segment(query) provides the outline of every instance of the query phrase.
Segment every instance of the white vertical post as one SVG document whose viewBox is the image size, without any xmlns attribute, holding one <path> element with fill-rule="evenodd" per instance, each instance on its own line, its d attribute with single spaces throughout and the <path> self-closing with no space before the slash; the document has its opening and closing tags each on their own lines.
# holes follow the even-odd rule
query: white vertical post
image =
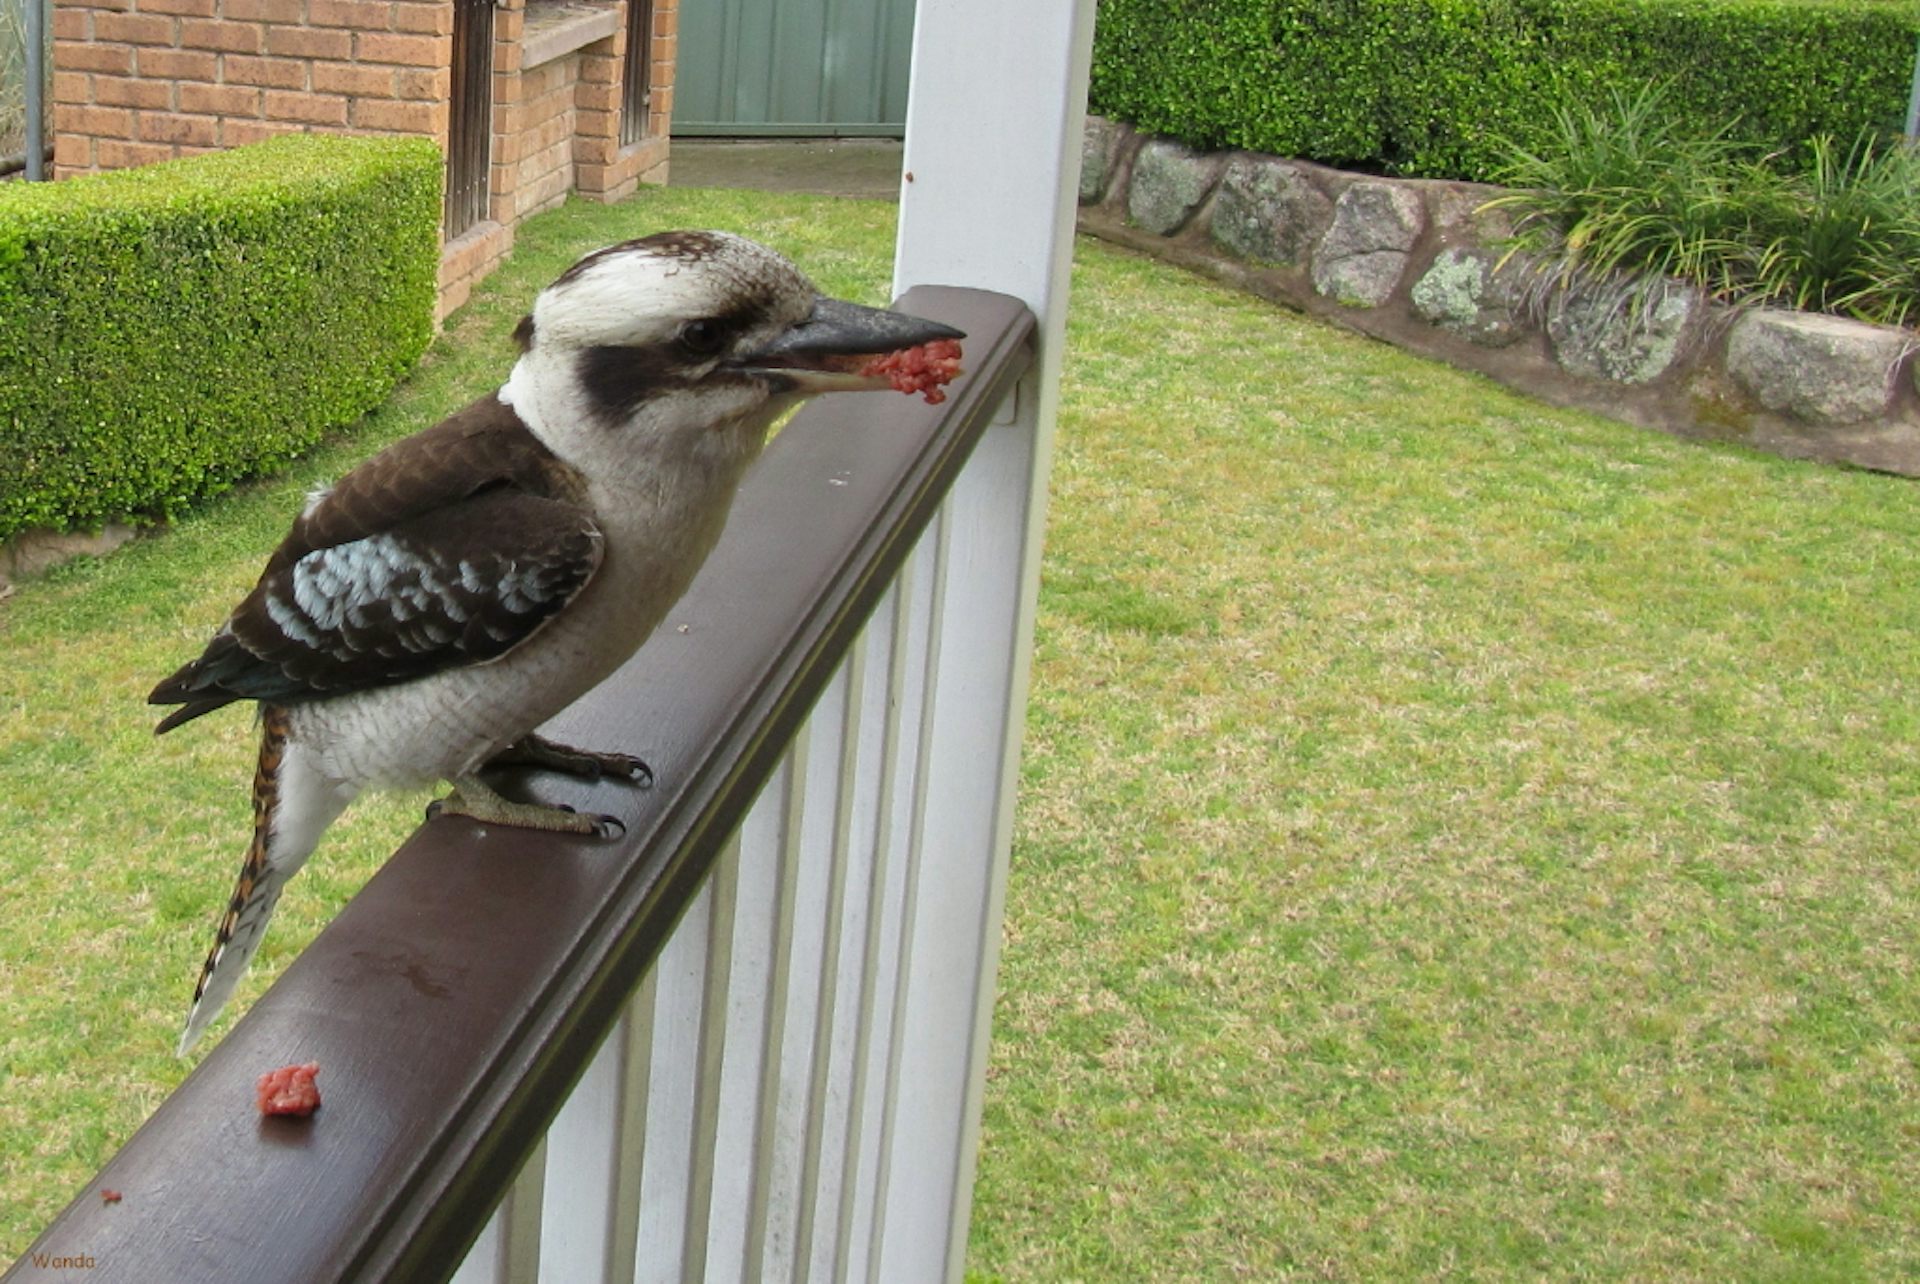
<svg viewBox="0 0 1920 1284">
<path fill-rule="evenodd" d="M 889 1142 L 883 1240 L 874 1278 L 885 1280 L 959 1280 L 964 1260 L 1012 820 L 1013 791 L 1026 695 L 1048 473 L 1062 351 L 1095 0 L 919 0 L 916 16 L 894 285 L 943 284 L 993 289 L 1024 300 L 1039 318 L 1039 360 L 999 423 L 990 429 L 949 500 L 947 566 L 934 694 L 919 878 L 898 1065 L 904 1095 Z"/>
</svg>

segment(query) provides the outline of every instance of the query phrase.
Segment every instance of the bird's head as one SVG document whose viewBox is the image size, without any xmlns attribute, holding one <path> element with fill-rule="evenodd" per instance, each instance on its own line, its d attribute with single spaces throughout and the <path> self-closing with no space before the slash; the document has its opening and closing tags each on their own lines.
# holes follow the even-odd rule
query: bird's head
<svg viewBox="0 0 1920 1284">
<path fill-rule="evenodd" d="M 524 354 L 503 394 L 551 445 L 559 438 L 627 425 L 649 428 L 655 437 L 736 429 L 755 437 L 792 401 L 817 393 L 888 388 L 886 377 L 858 373 L 872 358 L 939 340 L 965 337 L 950 326 L 826 297 L 787 258 L 749 239 L 718 231 L 665 232 L 601 249 L 582 258 L 542 291 L 516 333 Z"/>
</svg>

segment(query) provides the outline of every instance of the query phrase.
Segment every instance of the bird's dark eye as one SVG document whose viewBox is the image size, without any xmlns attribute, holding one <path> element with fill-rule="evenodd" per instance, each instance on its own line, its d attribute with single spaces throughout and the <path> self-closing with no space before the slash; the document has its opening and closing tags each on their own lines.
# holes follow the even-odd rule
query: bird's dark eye
<svg viewBox="0 0 1920 1284">
<path fill-rule="evenodd" d="M 682 326 L 677 337 L 679 345 L 690 354 L 703 357 L 715 355 L 724 347 L 728 339 L 727 330 L 719 323 L 712 320 L 694 320 Z"/>
</svg>

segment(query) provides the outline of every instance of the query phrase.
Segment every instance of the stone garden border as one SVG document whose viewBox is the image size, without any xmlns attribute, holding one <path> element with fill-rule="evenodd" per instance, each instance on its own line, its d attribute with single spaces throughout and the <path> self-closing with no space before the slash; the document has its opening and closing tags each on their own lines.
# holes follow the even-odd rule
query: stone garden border
<svg viewBox="0 0 1920 1284">
<path fill-rule="evenodd" d="M 1101 117 L 1089 117 L 1084 141 L 1080 220 L 1081 230 L 1211 276 L 1282 304 L 1441 361 L 1476 371 L 1539 398 L 1685 436 L 1737 442 L 1775 453 L 1920 477 L 1920 399 L 1911 332 L 1815 314 L 1717 305 L 1680 282 L 1656 281 L 1639 287 L 1637 308 L 1625 308 L 1620 286 L 1560 291 L 1517 262 L 1500 265 L 1510 225 L 1501 211 L 1481 208 L 1502 189 L 1469 183 L 1381 178 L 1248 152 L 1202 153 Z"/>
</svg>

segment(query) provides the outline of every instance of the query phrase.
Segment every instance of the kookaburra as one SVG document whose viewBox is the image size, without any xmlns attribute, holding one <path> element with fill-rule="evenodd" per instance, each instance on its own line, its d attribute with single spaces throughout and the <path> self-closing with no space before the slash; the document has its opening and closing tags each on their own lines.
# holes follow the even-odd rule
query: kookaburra
<svg viewBox="0 0 1920 1284">
<path fill-rule="evenodd" d="M 334 818 L 365 788 L 455 785 L 440 809 L 488 823 L 585 833 L 600 831 L 610 819 L 503 799 L 478 779 L 483 767 L 511 762 L 645 783 L 651 775 L 637 757 L 569 749 L 533 731 L 628 660 L 682 594 L 720 535 L 737 487 L 781 412 L 815 392 L 888 388 L 887 378 L 857 373 L 871 357 L 965 337 L 948 326 L 827 298 L 786 258 L 745 238 L 718 232 L 671 232 L 612 246 L 585 256 L 542 291 L 515 334 L 523 351 L 504 386 L 431 428 L 387 448 L 311 498 L 252 589 L 197 658 L 154 688 L 150 702 L 182 706 L 159 722 L 158 733 L 238 700 L 258 701 L 263 732 L 254 786 L 254 829 L 237 884 L 199 978 L 178 1050 L 183 1056 L 222 1007 L 257 948 L 280 894 Z"/>
</svg>

